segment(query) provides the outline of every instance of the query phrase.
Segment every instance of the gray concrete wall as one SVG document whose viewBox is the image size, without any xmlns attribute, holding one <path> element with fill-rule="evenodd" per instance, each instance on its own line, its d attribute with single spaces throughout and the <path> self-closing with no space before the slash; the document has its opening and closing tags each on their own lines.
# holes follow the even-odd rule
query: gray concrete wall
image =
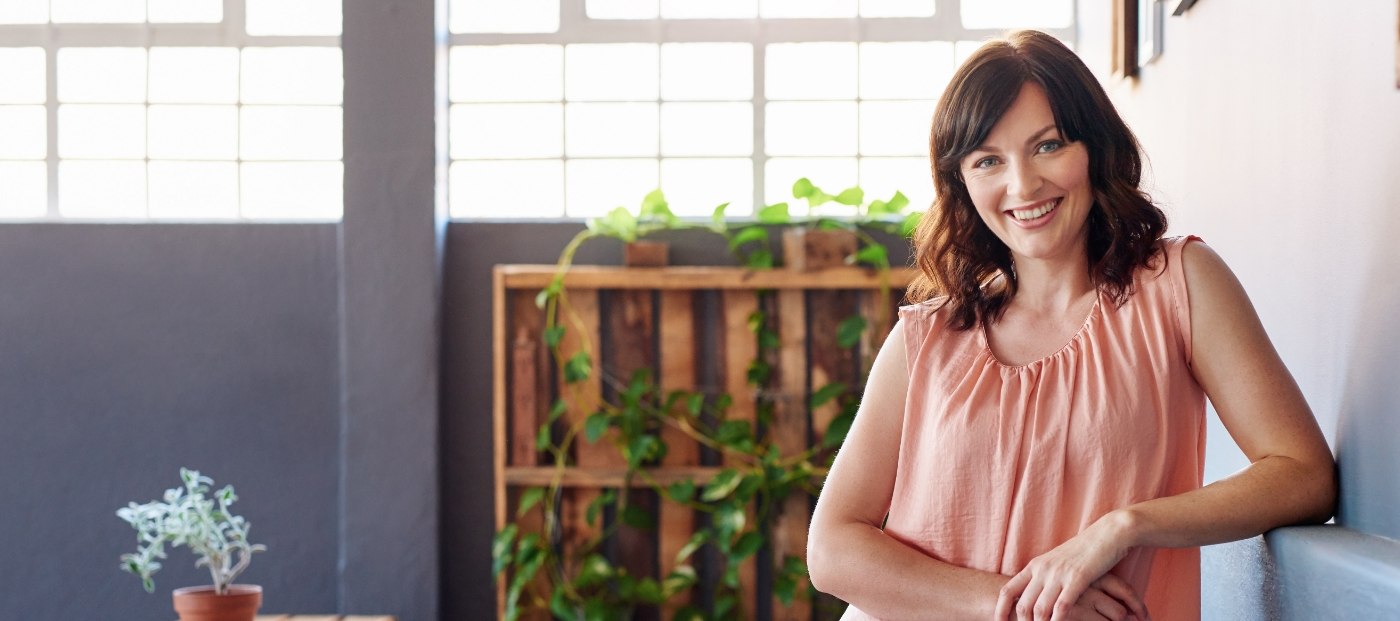
<svg viewBox="0 0 1400 621">
<path fill-rule="evenodd" d="M 156 578 L 156 594 L 145 594 L 138 579 L 117 569 L 120 554 L 136 550 L 135 532 L 115 515 L 117 507 L 157 499 L 166 488 L 178 486 L 181 465 L 200 469 L 220 483 L 234 484 L 241 498 L 234 507 L 252 523 L 252 538 L 269 546 L 242 579 L 267 588 L 265 610 L 335 610 L 336 600 L 339 398 L 336 241 L 334 225 L 0 225 L 0 487 L 0 619 L 171 619 L 170 589 L 210 582 L 185 549 L 174 550 Z"/>
</svg>

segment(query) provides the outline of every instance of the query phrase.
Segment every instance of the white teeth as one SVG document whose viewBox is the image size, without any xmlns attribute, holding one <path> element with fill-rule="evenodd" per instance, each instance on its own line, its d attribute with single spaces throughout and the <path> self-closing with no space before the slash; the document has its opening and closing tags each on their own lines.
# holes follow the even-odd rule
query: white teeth
<svg viewBox="0 0 1400 621">
<path fill-rule="evenodd" d="M 1057 199 L 1038 208 L 1023 210 L 1016 210 L 1012 212 L 1014 217 L 1019 220 L 1023 221 L 1035 219 L 1043 216 L 1054 210 L 1058 205 L 1061 199 Z"/>
</svg>

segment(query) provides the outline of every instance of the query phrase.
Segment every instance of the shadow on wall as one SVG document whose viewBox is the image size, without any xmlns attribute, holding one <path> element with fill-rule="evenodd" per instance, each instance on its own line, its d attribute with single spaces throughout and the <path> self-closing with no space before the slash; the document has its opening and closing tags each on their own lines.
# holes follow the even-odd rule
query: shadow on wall
<svg viewBox="0 0 1400 621">
<path fill-rule="evenodd" d="M 1395 473 L 1400 472 L 1400 453 L 1393 449 L 1400 440 L 1400 379 L 1400 325 L 1396 321 L 1400 308 L 1400 246 L 1394 243 L 1400 232 L 1400 216 L 1388 210 L 1391 218 L 1376 229 L 1375 254 L 1366 264 L 1370 271 L 1364 281 L 1370 285 L 1366 298 L 1360 305 L 1356 333 L 1352 339 L 1353 352 L 1347 364 L 1348 373 L 1336 430 L 1336 450 L 1340 475 L 1340 499 L 1337 522 L 1352 529 L 1400 540 L 1400 488 L 1394 484 Z M 1400 197 L 1392 197 L 1388 204 L 1400 204 Z"/>
</svg>

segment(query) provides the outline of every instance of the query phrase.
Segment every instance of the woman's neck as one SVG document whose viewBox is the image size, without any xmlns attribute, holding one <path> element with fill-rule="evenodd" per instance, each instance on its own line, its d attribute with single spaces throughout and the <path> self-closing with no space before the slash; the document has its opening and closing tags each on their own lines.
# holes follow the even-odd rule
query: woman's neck
<svg viewBox="0 0 1400 621">
<path fill-rule="evenodd" d="M 1087 253 L 1080 252 L 1068 257 L 1056 259 L 1030 259 L 1022 257 L 1015 257 L 1017 290 L 1010 303 L 1038 313 L 1058 314 L 1078 309 L 1086 296 L 1096 289 L 1089 272 Z"/>
</svg>

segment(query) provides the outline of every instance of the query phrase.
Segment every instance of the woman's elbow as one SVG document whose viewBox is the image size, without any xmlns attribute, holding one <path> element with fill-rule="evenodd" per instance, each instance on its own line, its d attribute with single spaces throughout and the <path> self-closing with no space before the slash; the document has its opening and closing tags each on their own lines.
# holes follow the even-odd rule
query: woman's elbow
<svg viewBox="0 0 1400 621">
<path fill-rule="evenodd" d="M 807 562 L 809 579 L 814 589 L 824 593 L 832 594 L 839 589 L 840 573 L 843 564 L 839 558 L 838 544 L 840 539 L 831 532 L 831 527 L 822 527 L 815 523 L 808 539 L 807 554 Z"/>
</svg>

